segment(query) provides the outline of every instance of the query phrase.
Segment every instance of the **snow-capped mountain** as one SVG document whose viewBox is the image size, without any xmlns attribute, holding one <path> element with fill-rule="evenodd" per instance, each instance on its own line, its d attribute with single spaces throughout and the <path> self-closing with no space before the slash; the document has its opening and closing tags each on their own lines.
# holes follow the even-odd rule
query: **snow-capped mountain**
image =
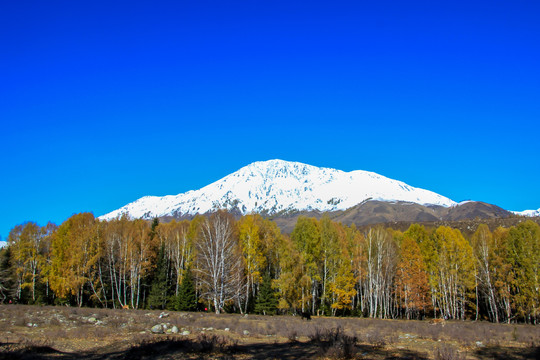
<svg viewBox="0 0 540 360">
<path fill-rule="evenodd" d="M 513 211 L 511 212 L 517 215 L 531 217 L 536 217 L 540 216 L 540 209 L 536 210 L 531 210 L 517 211 Z"/>
<path fill-rule="evenodd" d="M 146 218 L 203 214 L 216 209 L 226 208 L 230 210 L 236 210 L 243 214 L 253 213 L 274 214 L 281 212 L 310 210 L 327 211 L 345 210 L 367 200 L 401 201 L 427 205 L 436 205 L 447 207 L 455 205 L 454 201 L 430 191 L 413 187 L 401 182 L 370 172 L 360 170 L 347 172 L 329 168 L 317 167 L 301 163 L 278 160 L 271 160 L 262 162 L 255 162 L 201 189 L 180 194 L 160 197 L 154 196 L 147 196 L 100 217 L 100 219 L 111 219 L 126 214 L 133 218 Z"/>
</svg>

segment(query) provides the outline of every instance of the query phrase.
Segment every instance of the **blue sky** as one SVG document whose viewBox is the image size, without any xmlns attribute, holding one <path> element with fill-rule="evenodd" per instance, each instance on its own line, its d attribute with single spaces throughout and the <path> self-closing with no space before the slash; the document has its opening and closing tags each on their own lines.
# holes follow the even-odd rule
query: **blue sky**
<svg viewBox="0 0 540 360">
<path fill-rule="evenodd" d="M 455 1 L 451 2 L 355 1 L 188 1 L 133 2 L 15 1 L 3 3 L 0 15 L 0 167 L 1 185 L 0 234 L 4 240 L 12 227 L 25 221 L 60 223 L 74 213 L 90 211 L 99 216 L 146 195 L 175 194 L 202 187 L 254 161 L 276 158 L 347 170 L 370 170 L 441 194 L 457 201 L 471 199 L 489 202 L 511 210 L 540 208 L 538 137 L 540 133 L 540 3 L 536 1 Z"/>
</svg>

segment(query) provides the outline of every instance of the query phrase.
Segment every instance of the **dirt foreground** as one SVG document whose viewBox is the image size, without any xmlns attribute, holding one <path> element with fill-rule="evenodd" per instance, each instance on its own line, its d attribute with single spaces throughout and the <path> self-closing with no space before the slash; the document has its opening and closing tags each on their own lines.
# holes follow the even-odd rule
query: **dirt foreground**
<svg viewBox="0 0 540 360">
<path fill-rule="evenodd" d="M 452 321 L 443 324 L 431 324 L 427 321 L 419 321 L 313 317 L 311 322 L 292 316 L 262 316 L 254 315 L 193 313 L 160 311 L 55 307 L 46 306 L 0 305 L 0 359 L 251 359 L 486 359 L 540 359 L 540 326 Z"/>
</svg>

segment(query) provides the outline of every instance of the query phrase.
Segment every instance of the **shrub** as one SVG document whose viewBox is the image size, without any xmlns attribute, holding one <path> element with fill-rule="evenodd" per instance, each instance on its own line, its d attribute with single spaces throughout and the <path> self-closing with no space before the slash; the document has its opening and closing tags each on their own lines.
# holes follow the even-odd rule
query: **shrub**
<svg viewBox="0 0 540 360">
<path fill-rule="evenodd" d="M 210 335 L 202 333 L 197 338 L 195 345 L 195 349 L 200 352 L 227 352 L 232 349 L 237 347 L 237 342 L 232 343 L 229 339 L 222 336 L 214 335 Z"/>
<path fill-rule="evenodd" d="M 289 342 L 297 342 L 298 338 L 298 334 L 297 331 L 293 330 L 290 330 L 287 336 Z"/>
<path fill-rule="evenodd" d="M 436 348 L 434 352 L 434 356 L 436 360 L 465 360 L 466 356 L 459 353 L 459 350 L 453 346 L 449 344 L 443 344 Z"/>
<path fill-rule="evenodd" d="M 347 335 L 344 333 L 342 328 L 338 326 L 337 328 L 325 329 L 316 328 L 314 332 L 309 336 L 311 341 L 317 344 L 320 348 L 320 354 L 326 357 L 345 359 L 353 358 L 356 353 L 356 348 L 357 338 L 353 336 Z"/>
<path fill-rule="evenodd" d="M 381 329 L 376 327 L 373 327 L 369 332 L 365 334 L 365 341 L 375 347 L 383 347 L 386 343 L 385 336 Z"/>
</svg>

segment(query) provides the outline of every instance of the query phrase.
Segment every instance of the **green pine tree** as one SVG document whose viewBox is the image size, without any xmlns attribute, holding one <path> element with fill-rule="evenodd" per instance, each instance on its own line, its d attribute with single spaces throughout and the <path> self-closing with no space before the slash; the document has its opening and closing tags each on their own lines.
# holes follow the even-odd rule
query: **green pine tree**
<svg viewBox="0 0 540 360">
<path fill-rule="evenodd" d="M 0 250 L 0 304 L 15 300 L 14 296 L 15 292 L 15 284 L 13 280 L 15 278 L 15 274 L 13 272 L 13 268 L 11 264 L 12 256 L 10 247 L 5 247 Z"/>
<path fill-rule="evenodd" d="M 184 271 L 184 275 L 176 300 L 176 311 L 195 311 L 197 308 L 197 301 L 196 292 L 191 272 L 189 268 Z"/>
<path fill-rule="evenodd" d="M 263 277 L 263 281 L 260 287 L 258 295 L 256 299 L 255 306 L 255 312 L 261 314 L 275 314 L 277 307 L 277 299 L 271 285 L 271 279 L 268 274 Z"/>
<path fill-rule="evenodd" d="M 151 240 L 155 237 L 156 233 L 156 230 L 159 225 L 159 220 L 158 218 L 154 218 L 152 222 L 150 233 L 150 240 Z"/>
<path fill-rule="evenodd" d="M 148 304 L 150 308 L 166 309 L 165 308 L 168 298 L 167 294 L 169 289 L 168 278 L 168 273 L 167 262 L 165 256 L 165 249 L 162 244 L 158 254 L 158 259 L 155 276 L 150 291 L 148 299 Z"/>
</svg>

